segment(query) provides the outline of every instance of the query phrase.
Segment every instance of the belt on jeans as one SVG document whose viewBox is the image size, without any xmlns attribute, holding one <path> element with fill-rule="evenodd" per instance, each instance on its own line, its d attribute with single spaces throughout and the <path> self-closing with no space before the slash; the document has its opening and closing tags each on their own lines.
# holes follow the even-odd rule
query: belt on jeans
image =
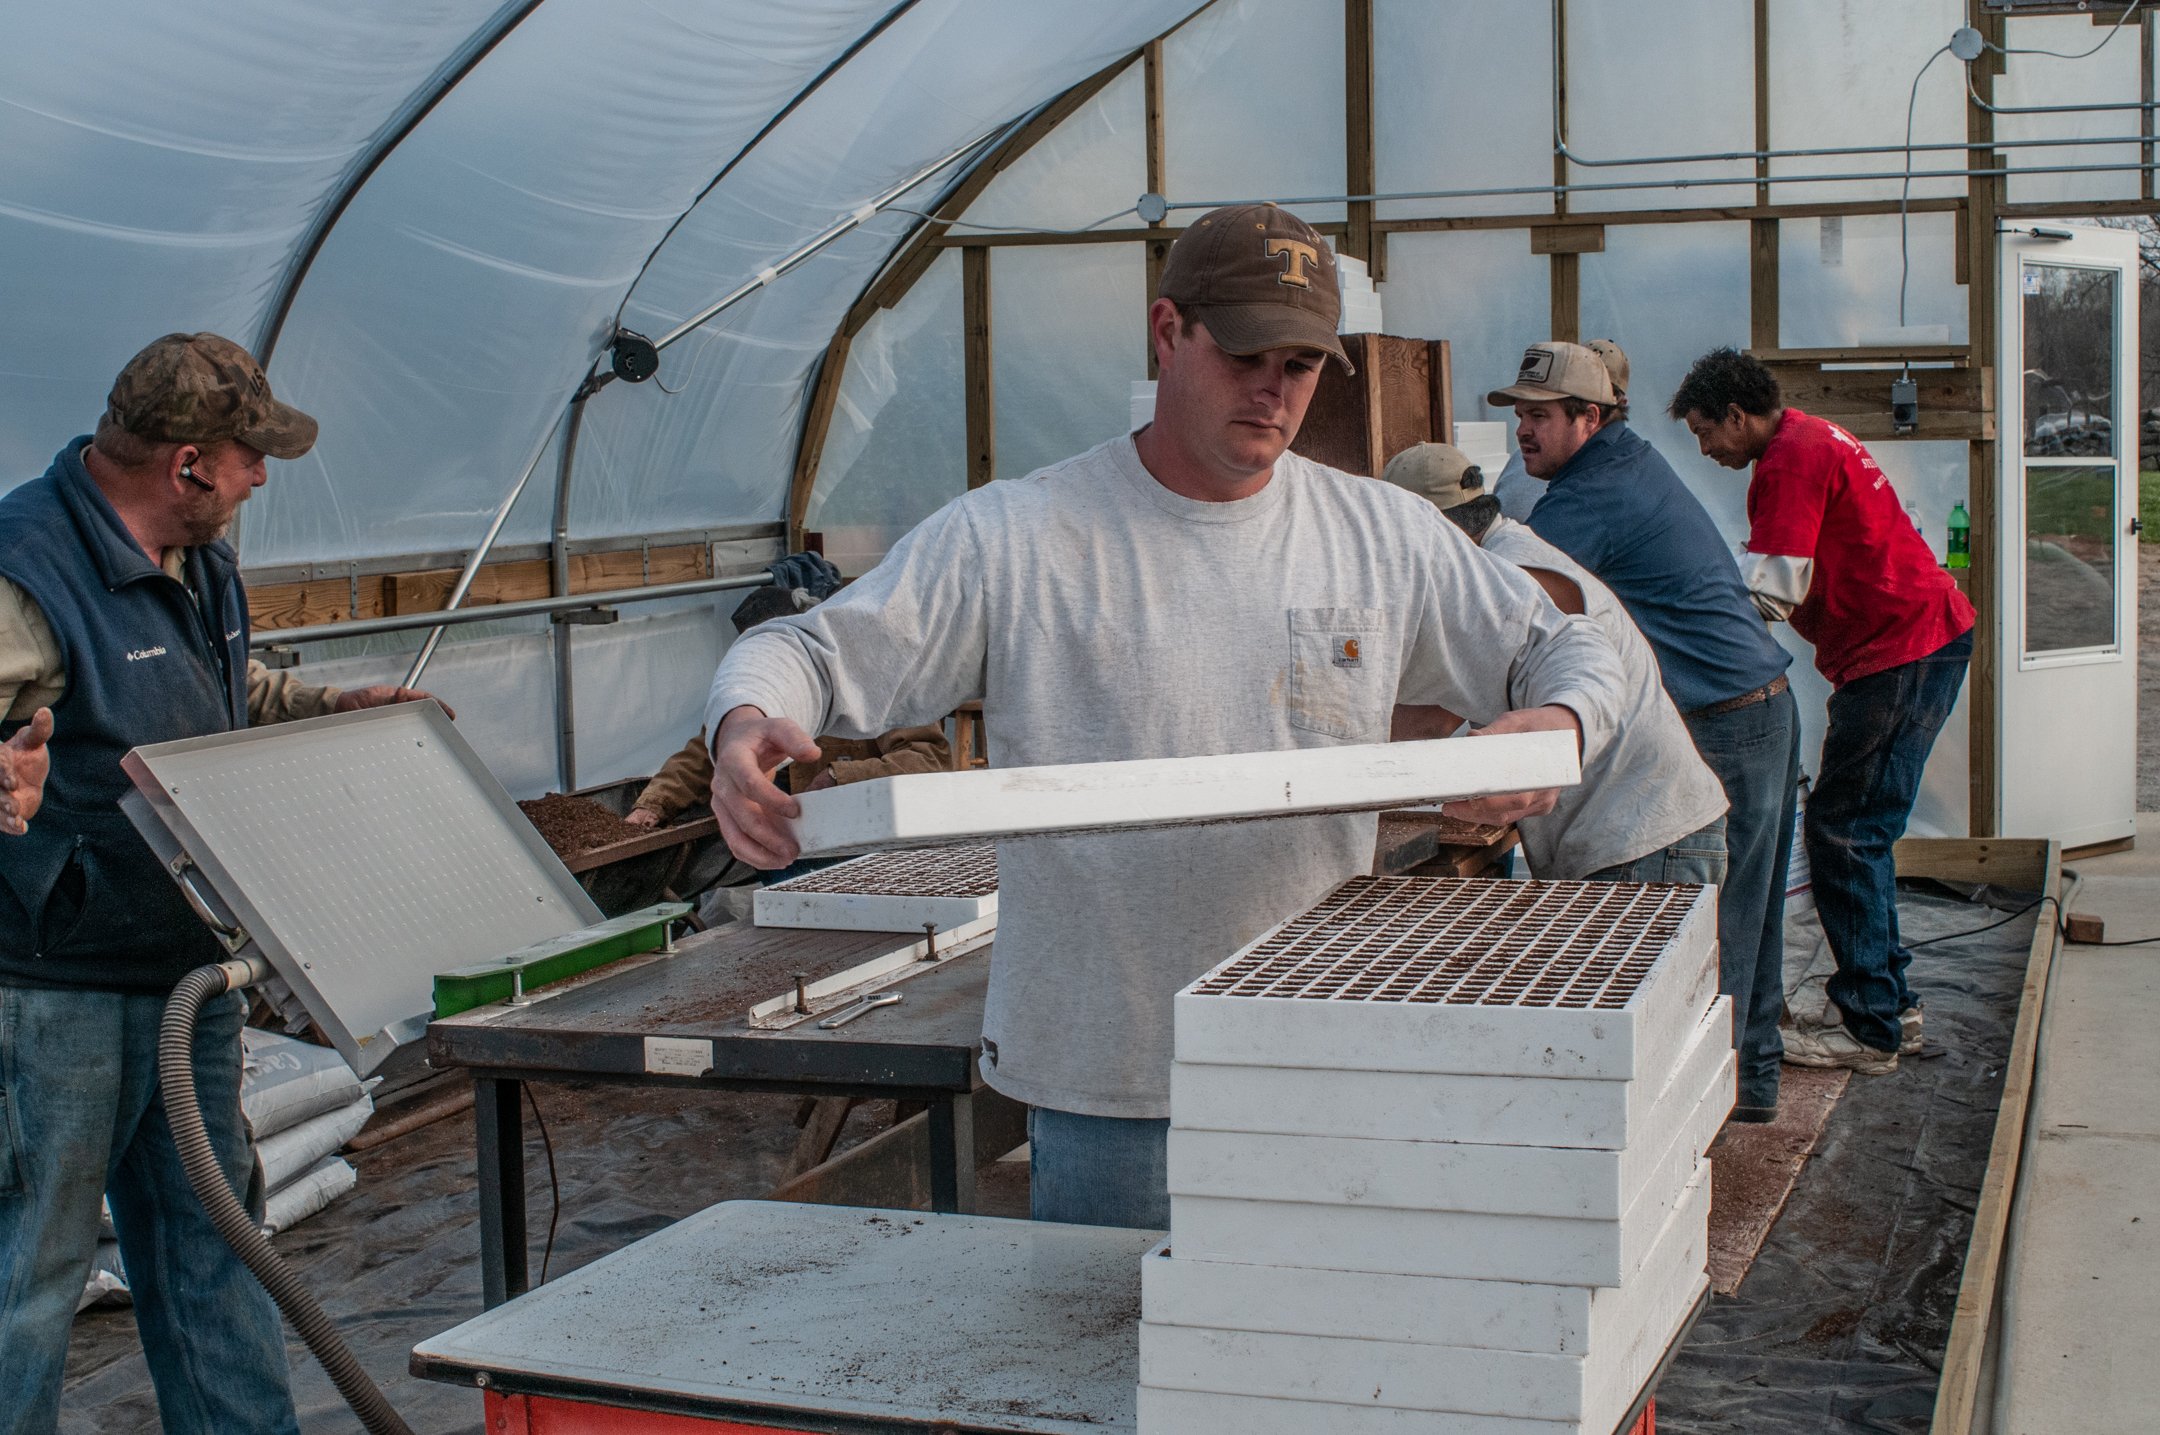
<svg viewBox="0 0 2160 1435">
<path fill-rule="evenodd" d="M 1687 712 L 1683 716 L 1690 719 L 1721 715 L 1765 702 L 1789 689 L 1789 677 L 1782 674 L 1769 683 L 1746 693 Z"/>
</svg>

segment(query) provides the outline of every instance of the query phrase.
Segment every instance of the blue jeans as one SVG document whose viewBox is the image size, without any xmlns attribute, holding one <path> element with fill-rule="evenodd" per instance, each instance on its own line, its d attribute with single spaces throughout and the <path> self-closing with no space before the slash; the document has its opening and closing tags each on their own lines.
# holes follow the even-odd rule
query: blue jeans
<svg viewBox="0 0 2160 1435">
<path fill-rule="evenodd" d="M 1164 1230 L 1170 1225 L 1167 1167 L 1168 1120 L 1101 1117 L 1036 1107 L 1029 1112 L 1031 1218 L 1039 1221 Z"/>
<path fill-rule="evenodd" d="M 1584 880 L 1610 882 L 1659 883 L 1685 883 L 1722 887 L 1727 879 L 1726 818 L 1721 816 L 1705 827 L 1639 859 L 1594 872 Z"/>
<path fill-rule="evenodd" d="M 1788 689 L 1763 702 L 1726 713 L 1685 719 L 1699 753 L 1718 776 L 1727 796 L 1727 879 L 1719 894 L 1720 990 L 1732 998 L 1739 1071 L 1736 1105 L 1773 1108 L 1777 1101 L 1782 1043 L 1777 1030 L 1784 1002 L 1784 895 L 1790 856 L 1799 765 L 1799 727 L 1796 701 Z"/>
<path fill-rule="evenodd" d="M 0 986 L 0 1433 L 22 1435 L 55 1430 L 71 1324 L 98 1239 L 100 1196 L 108 1197 L 163 1426 L 168 1435 L 235 1435 L 235 1431 L 298 1435 L 284 1344 L 275 1305 L 211 1225 L 184 1175 L 159 1098 L 155 1046 L 164 1000 L 158 996 Z M 239 1104 L 243 1003 L 237 994 L 207 1004 L 198 1026 L 193 1062 L 206 1124 L 227 1179 L 237 1194 L 249 1187 L 254 1160 Z"/>
<path fill-rule="evenodd" d="M 1905 981 L 1910 955 L 1898 938 L 1893 845 L 1904 832 L 1934 742 L 1954 705 L 1971 657 L 1972 641 L 1969 631 L 1926 657 L 1848 683 L 1830 696 L 1820 775 L 1805 812 L 1804 834 L 1818 912 L 1837 967 L 1826 989 L 1855 1039 L 1876 1050 L 1895 1051 L 1899 1044 L 1899 1013 L 1918 1002 Z"/>
</svg>

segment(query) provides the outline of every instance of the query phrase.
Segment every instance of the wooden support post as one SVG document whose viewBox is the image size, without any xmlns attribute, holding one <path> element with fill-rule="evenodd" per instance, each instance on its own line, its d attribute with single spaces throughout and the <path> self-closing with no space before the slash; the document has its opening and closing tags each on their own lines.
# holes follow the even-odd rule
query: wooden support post
<svg viewBox="0 0 2160 1435">
<path fill-rule="evenodd" d="M 2155 12 L 2149 8 L 2142 11 L 2138 19 L 2139 36 L 2141 99 L 2147 107 L 2141 111 L 2140 131 L 2146 138 L 2141 147 L 2140 197 L 2147 202 L 2155 200 L 2153 124 L 2152 104 L 2155 99 L 2155 71 L 2154 48 Z"/>
<path fill-rule="evenodd" d="M 1750 347 L 1757 349 L 1777 348 L 1781 341 L 1780 284 L 1780 221 L 1772 218 L 1750 220 Z M 1771 148 L 1771 124 L 1769 8 L 1770 0 L 1755 0 L 1753 33 L 1755 145 L 1759 152 Z M 1756 202 L 1766 208 L 1772 203 L 1769 160 L 1758 158 L 1755 165 L 1757 179 Z"/>
<path fill-rule="evenodd" d="M 1969 833 L 1977 838 L 1996 834 L 2001 752 L 1999 680 L 2006 637 L 2002 630 L 1999 568 L 2003 554 L 2020 546 L 2000 531 L 2002 512 L 1997 500 L 1998 441 L 1984 438 L 1969 443 L 1967 506 L 1971 521 L 1971 563 L 1967 590 L 1977 614 L 1969 682 Z M 1968 337 L 1978 363 L 1997 369 L 1998 212 L 2004 190 L 2000 178 L 1976 175 L 1968 180 L 1965 233 L 1968 286 Z M 1967 0 L 1968 22 L 1998 46 L 2004 39 L 2002 17 L 1990 14 L 1984 0 Z M 1993 117 L 1979 105 L 1967 105 L 1968 141 L 1987 143 L 1994 138 Z M 1981 100 L 1993 100 L 1994 68 L 1984 62 L 1971 67 L 1971 84 Z M 1997 151 L 1983 148 L 1968 150 L 1971 169 L 1996 169 Z"/>
<path fill-rule="evenodd" d="M 802 550 L 808 507 L 852 345 L 852 336 L 843 329 L 833 337 L 823 358 L 805 420 L 789 490 L 787 547 L 791 553 Z"/>
<path fill-rule="evenodd" d="M 1373 29 L 1373 0 L 1345 0 L 1345 45 L 1344 66 L 1346 141 L 1346 185 L 1350 195 L 1367 195 L 1375 191 L 1373 91 L 1374 79 Z M 1373 235 L 1374 203 L 1368 199 L 1352 199 L 1347 206 L 1348 229 L 1342 252 L 1372 264 L 1375 257 Z M 1381 278 L 1376 269 L 1372 278 Z"/>
<path fill-rule="evenodd" d="M 1571 250 L 1554 251 L 1549 258 L 1550 339 L 1574 343 L 1580 336 L 1580 253 Z M 1564 140 L 1567 133 L 1567 0 L 1556 0 L 1553 6 L 1554 86 L 1553 100 L 1557 138 Z M 1553 183 L 1561 187 L 1554 192 L 1554 213 L 1563 216 L 1569 212 L 1569 197 L 1564 187 L 1570 179 L 1566 160 L 1556 151 L 1552 161 Z"/>
<path fill-rule="evenodd" d="M 996 451 L 992 357 L 990 252 L 986 247 L 972 246 L 963 249 L 964 376 L 967 444 L 967 485 L 971 490 L 986 484 L 996 477 Z"/>
</svg>

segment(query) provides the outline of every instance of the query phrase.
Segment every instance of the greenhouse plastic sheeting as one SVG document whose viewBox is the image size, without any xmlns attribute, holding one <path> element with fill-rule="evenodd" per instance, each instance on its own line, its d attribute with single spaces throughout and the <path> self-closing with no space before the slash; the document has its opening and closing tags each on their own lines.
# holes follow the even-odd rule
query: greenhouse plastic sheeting
<svg viewBox="0 0 2160 1435">
<path fill-rule="evenodd" d="M 0 262 L 38 280 L 10 294 L 16 358 L 0 374 L 0 486 L 35 475 L 65 439 L 92 426 L 117 367 L 147 339 L 172 328 L 211 328 L 260 345 L 310 234 L 351 180 L 487 34 L 507 30 L 359 185 L 298 287 L 269 363 L 277 389 L 322 419 L 322 441 L 258 495 L 244 533 L 250 567 L 469 547 L 548 434 L 617 321 L 661 331 L 765 268 L 868 199 L 969 140 L 991 135 L 1186 17 L 1201 0 L 1125 0 L 1082 6 L 1003 0 L 818 0 L 782 7 L 741 0 L 614 6 L 599 0 L 421 5 L 328 12 L 253 2 L 207 26 L 148 4 L 37 8 L 14 17 L 0 61 Z M 679 398 L 621 385 L 595 399 L 587 426 L 604 481 L 574 505 L 579 536 L 775 521 L 782 510 L 808 378 L 838 318 L 917 220 L 898 213 L 872 222 L 669 356 L 660 378 Z M 544 538 L 553 483 L 542 481 L 515 514 L 505 542 Z M 951 174 L 924 185 L 917 207 L 935 197 Z"/>
</svg>

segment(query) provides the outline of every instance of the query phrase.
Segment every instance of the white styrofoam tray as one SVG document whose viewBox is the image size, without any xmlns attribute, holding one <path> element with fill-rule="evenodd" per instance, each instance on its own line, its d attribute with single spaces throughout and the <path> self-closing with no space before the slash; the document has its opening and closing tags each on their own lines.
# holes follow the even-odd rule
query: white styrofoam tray
<svg viewBox="0 0 2160 1435">
<path fill-rule="evenodd" d="M 1647 1317 L 1645 1295 L 1686 1284 L 1707 1267 L 1707 1193 L 1693 1190 L 1671 1216 L 1635 1279 L 1622 1286 L 1598 1288 L 1387 1273 L 1381 1274 L 1198 1259 L 1185 1255 L 1173 1236 L 1143 1260 L 1143 1318 L 1157 1323 L 1403 1341 L 1417 1344 L 1572 1355 L 1624 1345 Z"/>
<path fill-rule="evenodd" d="M 1581 780 L 1576 737 L 1568 732 L 1535 732 L 1475 738 L 1323 747 L 1252 753 L 900 775 L 800 794 L 801 815 L 790 824 L 804 856 L 934 846 L 1008 836 L 1065 834 L 1362 811 L 1524 790 L 1571 786 Z"/>
<path fill-rule="evenodd" d="M 1141 1430 L 1174 1428 L 1188 1435 L 1211 1427 L 1191 1424 L 1153 1424 L 1145 1393 L 1150 1389 L 1192 1391 L 1304 1404 L 1304 1430 L 1355 1430 L 1314 1406 L 1350 1409 L 1392 1408 L 1544 1422 L 1561 1429 L 1599 1432 L 1614 1429 L 1707 1286 L 1707 1276 L 1699 1269 L 1643 1291 L 1635 1324 L 1579 1355 L 1535 1354 L 1374 1339 L 1175 1325 L 1144 1319 L 1140 1331 Z M 1690 1223 L 1706 1225 L 1710 1179 L 1707 1161 L 1693 1174 L 1686 1203 Z"/>
<path fill-rule="evenodd" d="M 1720 1090 L 1690 1095 L 1688 1119 L 1660 1153 L 1647 1182 L 1616 1220 L 1562 1218 L 1488 1210 L 1467 1211 L 1382 1205 L 1171 1195 L 1171 1225 L 1179 1252 L 1198 1259 L 1597 1287 L 1624 1286 L 1645 1263 L 1672 1213 L 1683 1202 L 1696 1165 L 1731 1107 L 1734 1064 L 1729 1050 L 1719 1064 Z M 1504 1204 L 1504 1188 L 1486 1197 L 1486 1205 Z"/>
<path fill-rule="evenodd" d="M 836 864 L 791 880 L 758 888 L 752 900 L 755 926 L 858 931 L 920 932 L 929 925 L 942 932 L 995 916 L 997 905 L 995 851 L 987 845 L 883 852 Z"/>
<path fill-rule="evenodd" d="M 1698 1155 L 1715 1135 L 1735 1095 L 1728 998 L 1720 997 L 1703 1018 L 1651 1111 L 1640 1142 L 1618 1150 L 1224 1132 L 1174 1125 L 1168 1136 L 1168 1176 L 1171 1195 L 1475 1212 L 1594 1221 L 1618 1221 L 1640 1194 L 1677 1140 Z"/>
<path fill-rule="evenodd" d="M 1191 1063 L 1618 1080 L 1669 1071 L 1717 987 L 1716 890 L 1643 884 L 1355 878 L 1310 910 L 1274 928 L 1175 996 L 1175 1057 Z"/>
<path fill-rule="evenodd" d="M 1324 1070 L 1289 1067 L 1206 1065 L 1179 1061 L 1173 1063 L 1170 1104 L 1172 1128 L 1377 1140 L 1623 1150 L 1648 1143 L 1648 1133 L 1656 1131 L 1659 1091 L 1652 1081 Z M 1693 1019 L 1698 1024 L 1709 1007 L 1707 1001 Z"/>
</svg>

